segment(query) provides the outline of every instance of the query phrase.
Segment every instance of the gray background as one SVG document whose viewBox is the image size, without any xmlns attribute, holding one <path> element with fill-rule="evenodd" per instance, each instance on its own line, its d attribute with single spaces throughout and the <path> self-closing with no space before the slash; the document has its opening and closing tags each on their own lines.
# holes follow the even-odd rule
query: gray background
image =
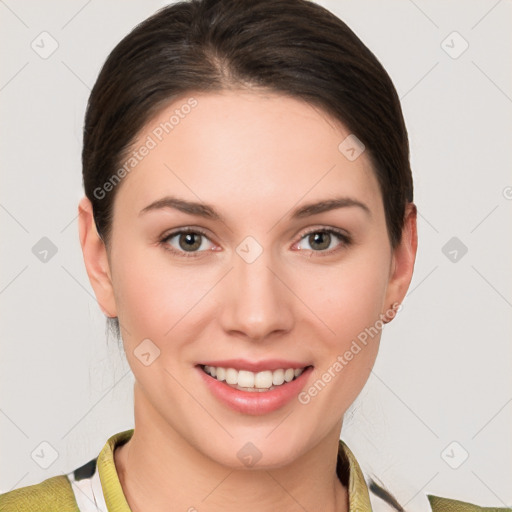
<svg viewBox="0 0 512 512">
<path fill-rule="evenodd" d="M 376 474 L 408 510 L 429 511 L 426 492 L 491 506 L 512 506 L 512 327 L 511 232 L 512 188 L 510 138 L 512 131 L 512 3 L 508 1 L 351 0 L 319 2 L 340 16 L 378 57 L 392 78 L 400 96 L 410 137 L 416 203 L 419 209 L 419 251 L 413 281 L 398 318 L 385 328 L 377 363 L 366 386 L 346 417 L 342 436 L 358 458 L 366 474 Z M 1 180 L 0 194 L 1 250 L 0 299 L 1 312 L 0 493 L 73 470 L 97 455 L 110 435 L 133 426 L 132 375 L 114 337 L 106 338 L 105 321 L 95 299 L 84 268 L 77 230 L 77 203 L 82 195 L 80 157 L 82 124 L 88 94 L 108 53 L 131 28 L 166 3 L 161 1 L 42 1 L 0 0 L 0 140 Z M 46 236 L 58 251 L 41 261 Z"/>
</svg>

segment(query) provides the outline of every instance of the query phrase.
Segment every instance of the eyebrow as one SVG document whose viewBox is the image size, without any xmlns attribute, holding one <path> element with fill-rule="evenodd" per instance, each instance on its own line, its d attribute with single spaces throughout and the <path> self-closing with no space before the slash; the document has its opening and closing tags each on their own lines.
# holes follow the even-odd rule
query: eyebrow
<svg viewBox="0 0 512 512">
<path fill-rule="evenodd" d="M 185 200 L 170 196 L 166 196 L 149 204 L 140 211 L 139 216 L 151 211 L 163 209 L 175 209 L 187 214 L 194 215 L 214 220 L 224 221 L 223 217 L 211 206 L 207 204 Z M 293 210 L 290 218 L 295 219 L 304 218 L 328 211 L 341 208 L 350 207 L 356 207 L 360 208 L 371 217 L 371 212 L 368 206 L 360 201 L 349 197 L 340 197 L 307 204 Z"/>
</svg>

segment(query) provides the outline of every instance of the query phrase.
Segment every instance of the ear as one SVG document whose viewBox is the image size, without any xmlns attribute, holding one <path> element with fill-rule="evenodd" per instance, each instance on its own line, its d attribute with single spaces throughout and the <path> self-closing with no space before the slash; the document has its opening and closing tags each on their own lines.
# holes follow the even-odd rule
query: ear
<svg viewBox="0 0 512 512">
<path fill-rule="evenodd" d="M 87 273 L 91 284 L 94 290 L 97 301 L 103 313 L 110 317 L 116 317 L 117 313 L 112 284 L 110 268 L 107 251 L 103 241 L 98 234 L 94 220 L 92 204 L 87 197 L 83 197 L 80 201 L 78 206 L 79 236 Z"/>
<path fill-rule="evenodd" d="M 393 255 L 390 270 L 390 274 L 384 307 L 382 313 L 387 319 L 386 323 L 390 321 L 396 315 L 397 309 L 402 302 L 408 290 L 412 277 L 417 250 L 417 209 L 414 203 L 408 203 L 404 215 L 404 224 L 401 242 L 393 251 Z"/>
</svg>

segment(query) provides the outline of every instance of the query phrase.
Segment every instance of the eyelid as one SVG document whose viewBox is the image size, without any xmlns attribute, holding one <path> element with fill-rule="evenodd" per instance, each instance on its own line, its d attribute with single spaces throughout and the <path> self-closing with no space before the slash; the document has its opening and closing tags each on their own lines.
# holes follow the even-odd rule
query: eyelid
<svg viewBox="0 0 512 512">
<path fill-rule="evenodd" d="M 196 258 L 200 257 L 202 253 L 211 252 L 207 250 L 199 251 L 194 251 L 190 252 L 178 250 L 170 246 L 168 240 L 178 235 L 190 233 L 198 234 L 202 236 L 211 242 L 210 237 L 204 229 L 191 226 L 187 226 L 185 227 L 177 228 L 168 232 L 163 234 L 159 239 L 160 243 L 164 248 L 166 250 L 178 256 L 187 258 L 189 257 Z"/>
<path fill-rule="evenodd" d="M 342 229 L 329 226 L 314 226 L 316 227 L 309 228 L 305 231 L 300 234 L 298 242 L 294 242 L 294 246 L 301 242 L 303 239 L 312 234 L 320 232 L 333 234 L 338 237 L 341 241 L 340 246 L 333 249 L 321 251 L 316 251 L 308 250 L 313 254 L 317 256 L 328 256 L 333 254 L 337 252 L 341 249 L 350 245 L 353 243 L 352 237 L 349 233 Z"/>
<path fill-rule="evenodd" d="M 351 239 L 351 237 L 347 231 L 340 228 L 338 228 L 331 226 L 319 225 L 308 228 L 299 235 L 300 239 L 301 239 L 310 234 L 321 232 L 332 232 L 338 235 L 347 239 Z"/>
</svg>

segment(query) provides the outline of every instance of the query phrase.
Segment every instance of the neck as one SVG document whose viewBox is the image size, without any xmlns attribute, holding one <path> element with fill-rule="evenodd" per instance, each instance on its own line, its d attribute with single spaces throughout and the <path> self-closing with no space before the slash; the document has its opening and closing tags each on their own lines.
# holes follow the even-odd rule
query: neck
<svg viewBox="0 0 512 512">
<path fill-rule="evenodd" d="M 322 510 L 328 512 L 348 512 L 348 492 L 336 475 L 337 452 L 341 425 L 337 426 L 312 449 L 288 464 L 273 469 L 239 469 L 220 464 L 203 453 L 161 418 L 135 384 L 135 429 L 132 438 L 125 444 L 114 451 L 114 458 L 121 485 L 132 512 L 153 511 L 188 511 L 207 510 L 213 512 L 243 510 L 248 512 L 266 510 L 300 511 L 307 510 Z M 208 436 L 195 446 L 208 444 Z"/>
</svg>

